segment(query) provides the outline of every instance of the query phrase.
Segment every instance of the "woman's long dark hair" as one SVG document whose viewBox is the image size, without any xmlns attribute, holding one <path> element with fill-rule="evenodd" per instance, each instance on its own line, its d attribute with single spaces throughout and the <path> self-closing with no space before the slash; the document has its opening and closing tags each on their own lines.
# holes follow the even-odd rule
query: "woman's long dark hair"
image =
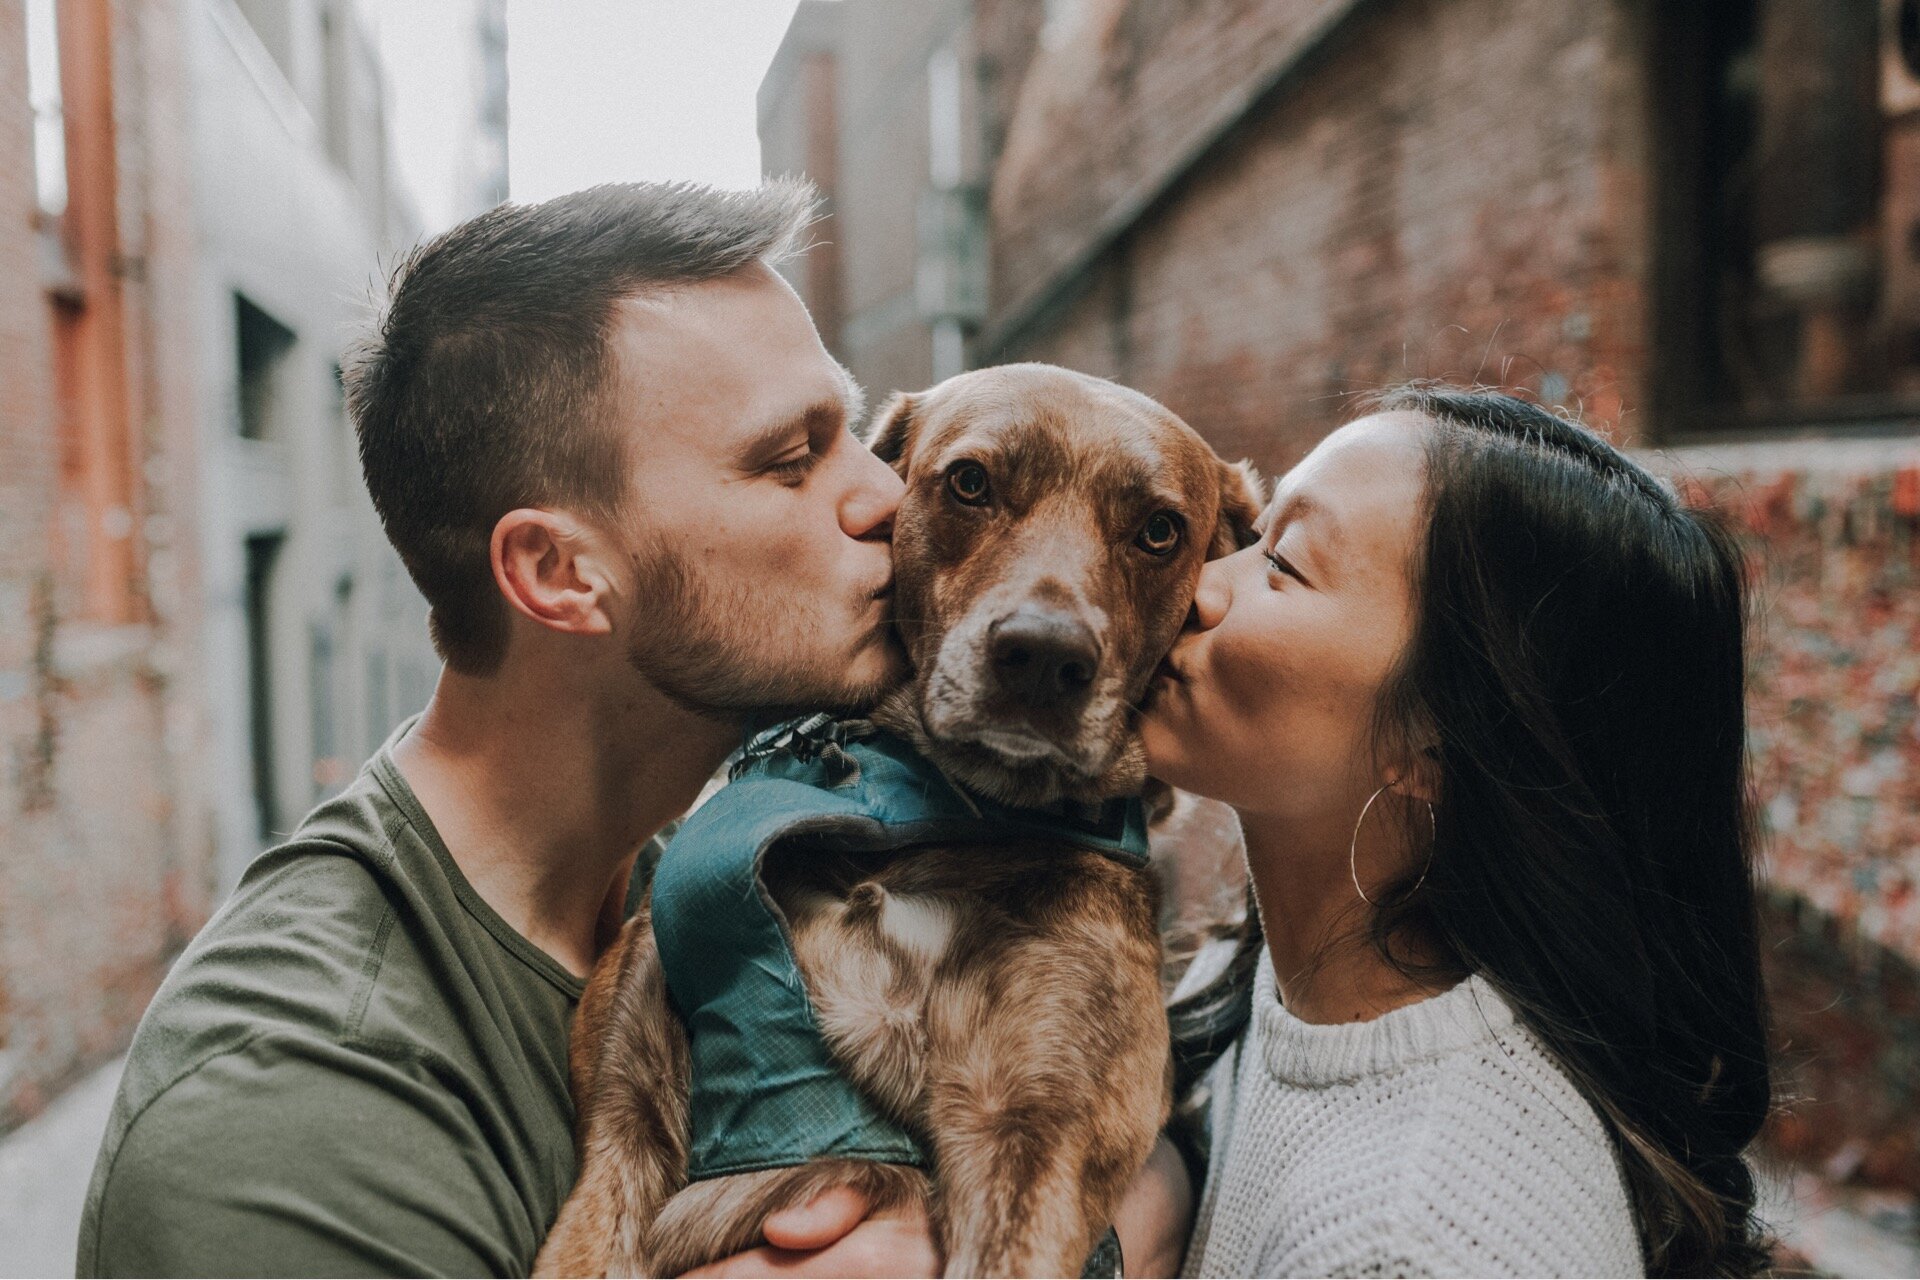
<svg viewBox="0 0 1920 1280">
<path fill-rule="evenodd" d="M 1432 860 L 1424 885 L 1402 884 L 1373 919 L 1374 941 L 1390 959 L 1414 949 L 1395 944 L 1410 936 L 1496 986 L 1591 1102 L 1615 1138 L 1651 1275 L 1749 1275 L 1766 1265 L 1766 1249 L 1753 1219 L 1754 1182 L 1743 1155 L 1771 1107 L 1767 1014 L 1759 963 L 1744 718 L 1744 559 L 1733 535 L 1712 513 L 1687 508 L 1657 479 L 1589 430 L 1508 395 L 1417 384 L 1382 396 L 1380 408 L 1418 411 L 1435 423 L 1427 441 L 1427 532 L 1414 569 L 1418 601 L 1413 635 L 1379 706 L 1381 742 L 1435 741 L 1443 786 Z"/>
</svg>

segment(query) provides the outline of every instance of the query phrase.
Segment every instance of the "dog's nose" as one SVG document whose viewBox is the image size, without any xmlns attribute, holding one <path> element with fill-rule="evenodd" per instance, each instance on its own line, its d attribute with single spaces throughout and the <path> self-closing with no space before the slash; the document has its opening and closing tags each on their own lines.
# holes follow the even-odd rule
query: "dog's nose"
<svg viewBox="0 0 1920 1280">
<path fill-rule="evenodd" d="M 998 622 L 991 633 L 989 653 L 995 678 L 1005 691 L 1030 706 L 1053 707 L 1086 693 L 1092 682 L 1099 658 L 1097 639 L 1089 626 L 1060 612 L 1024 607 Z"/>
</svg>

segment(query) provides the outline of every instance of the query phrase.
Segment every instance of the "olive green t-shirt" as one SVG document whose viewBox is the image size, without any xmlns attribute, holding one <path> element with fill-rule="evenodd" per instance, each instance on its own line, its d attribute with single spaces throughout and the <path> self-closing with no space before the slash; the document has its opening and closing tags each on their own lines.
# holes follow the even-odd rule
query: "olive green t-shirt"
<svg viewBox="0 0 1920 1280">
<path fill-rule="evenodd" d="M 525 1275 L 576 1174 L 566 1062 L 568 1029 L 583 983 L 509 927 L 471 888 L 393 763 L 391 749 L 408 727 L 401 727 L 343 794 L 313 811 L 288 842 L 262 854 L 175 966 L 138 1027 L 86 1201 L 78 1246 L 78 1275 Z"/>
</svg>

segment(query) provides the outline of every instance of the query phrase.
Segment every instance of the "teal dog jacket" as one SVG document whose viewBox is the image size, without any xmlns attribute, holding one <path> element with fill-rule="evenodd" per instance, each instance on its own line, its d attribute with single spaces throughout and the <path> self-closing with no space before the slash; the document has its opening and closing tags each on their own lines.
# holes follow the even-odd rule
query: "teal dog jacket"
<svg viewBox="0 0 1920 1280">
<path fill-rule="evenodd" d="M 1147 862 L 1146 820 L 1139 800 L 1116 800 L 1097 807 L 1061 805 L 1047 810 L 1012 809 L 960 791 L 902 739 L 863 723 L 838 722 L 821 715 L 775 727 L 749 740 L 728 784 L 688 817 L 663 854 L 652 883 L 652 922 L 668 992 L 688 1031 L 691 1059 L 689 1179 L 798 1165 L 823 1156 L 926 1166 L 926 1156 L 916 1139 L 886 1118 L 834 1066 L 817 1025 L 790 943 L 762 879 L 763 860 L 775 845 L 788 844 L 796 857 L 808 850 L 871 853 L 927 845 L 991 844 L 1013 837 L 1035 837 L 1096 851 L 1135 867 Z"/>
</svg>

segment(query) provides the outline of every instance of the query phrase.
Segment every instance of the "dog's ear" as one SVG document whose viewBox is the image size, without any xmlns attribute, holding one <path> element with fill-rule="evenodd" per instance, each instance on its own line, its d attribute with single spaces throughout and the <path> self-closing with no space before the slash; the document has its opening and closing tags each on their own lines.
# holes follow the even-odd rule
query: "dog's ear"
<svg viewBox="0 0 1920 1280">
<path fill-rule="evenodd" d="M 1236 463 L 1219 462 L 1218 466 L 1220 487 L 1219 515 L 1208 553 L 1209 559 L 1222 557 L 1251 544 L 1256 540 L 1254 525 L 1265 504 L 1265 484 L 1249 460 Z"/>
<path fill-rule="evenodd" d="M 896 392 L 879 411 L 868 428 L 866 436 L 871 451 L 903 476 L 907 473 L 911 442 L 918 422 L 916 397 L 912 393 Z"/>
</svg>

